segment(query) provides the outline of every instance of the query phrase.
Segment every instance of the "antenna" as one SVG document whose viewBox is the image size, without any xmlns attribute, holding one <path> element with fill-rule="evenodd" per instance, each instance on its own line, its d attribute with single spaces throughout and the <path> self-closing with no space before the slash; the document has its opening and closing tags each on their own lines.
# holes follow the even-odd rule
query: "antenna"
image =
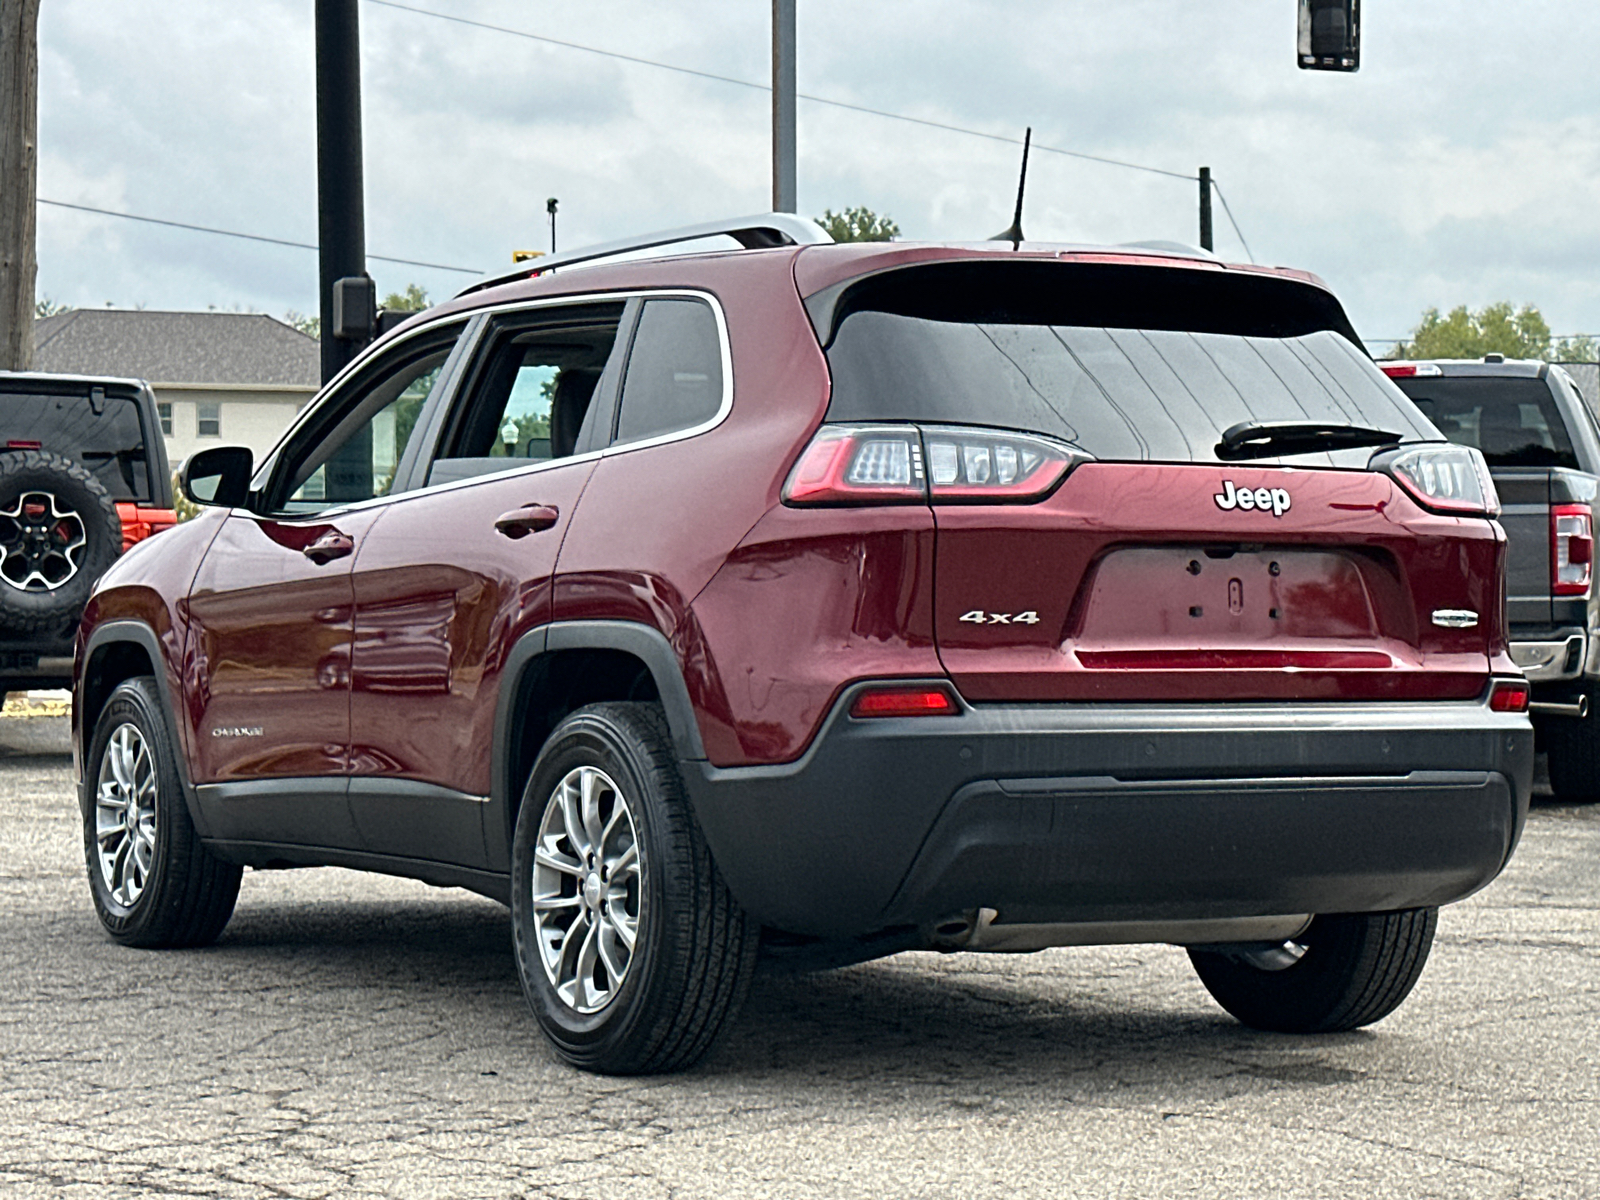
<svg viewBox="0 0 1600 1200">
<path fill-rule="evenodd" d="M 1019 248 L 1023 237 L 1021 223 L 1028 157 L 1031 140 L 1031 127 L 1027 127 L 1025 135 L 1016 205 L 1013 223 L 1006 229 L 989 240 L 1013 241 L 1014 249 Z"/>
</svg>

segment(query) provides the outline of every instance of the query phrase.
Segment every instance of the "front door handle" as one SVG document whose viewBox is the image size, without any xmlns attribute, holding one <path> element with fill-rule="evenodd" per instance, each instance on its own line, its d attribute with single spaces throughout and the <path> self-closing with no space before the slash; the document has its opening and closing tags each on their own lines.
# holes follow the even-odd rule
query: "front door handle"
<svg viewBox="0 0 1600 1200">
<path fill-rule="evenodd" d="M 331 529 L 303 548 L 302 554 L 318 565 L 324 565 L 329 561 L 349 555 L 354 550 L 354 540 L 336 529 Z"/>
<path fill-rule="evenodd" d="M 494 521 L 496 531 L 514 540 L 519 539 L 530 533 L 545 530 L 556 524 L 559 514 L 557 507 L 538 504 L 531 504 L 503 514 Z"/>
</svg>

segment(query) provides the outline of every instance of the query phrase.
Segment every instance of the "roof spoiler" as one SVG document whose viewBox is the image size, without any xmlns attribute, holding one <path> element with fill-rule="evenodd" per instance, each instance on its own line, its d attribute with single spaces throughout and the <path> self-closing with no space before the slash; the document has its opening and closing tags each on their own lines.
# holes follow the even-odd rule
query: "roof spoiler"
<svg viewBox="0 0 1600 1200">
<path fill-rule="evenodd" d="M 730 236 L 747 249 L 830 243 L 834 239 L 814 222 L 789 213 L 772 212 L 739 218 L 719 220 L 600 244 L 556 255 L 544 256 L 518 264 L 515 268 L 470 285 L 457 294 L 457 298 L 503 284 L 534 277 L 555 269 L 626 253 L 683 243 L 718 235 Z"/>
</svg>

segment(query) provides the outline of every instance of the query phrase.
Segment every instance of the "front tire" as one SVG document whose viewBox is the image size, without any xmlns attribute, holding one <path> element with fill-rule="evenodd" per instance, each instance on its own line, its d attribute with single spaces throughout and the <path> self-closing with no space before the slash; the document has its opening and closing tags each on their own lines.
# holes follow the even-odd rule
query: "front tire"
<svg viewBox="0 0 1600 1200">
<path fill-rule="evenodd" d="M 158 699 L 155 679 L 141 676 L 121 683 L 112 693 L 96 723 L 85 768 L 83 809 L 86 862 L 95 910 L 108 935 L 123 945 L 147 948 L 197 947 L 214 942 L 232 915 L 243 869 L 215 858 L 203 846 L 193 826 L 177 772 L 175 742 Z"/>
<path fill-rule="evenodd" d="M 656 704 L 604 703 L 578 710 L 556 727 L 539 755 L 523 797 L 513 838 L 512 917 L 519 976 L 529 1005 L 559 1056 L 580 1069 L 624 1076 L 686 1069 L 704 1056 L 738 1013 L 754 969 L 760 930 L 740 909 L 719 874 L 686 798 L 664 715 Z"/>
<path fill-rule="evenodd" d="M 1270 951 L 1226 951 L 1189 949 L 1190 959 L 1203 985 L 1223 1008 L 1247 1026 L 1268 1031 L 1303 1034 L 1347 1031 L 1377 1022 L 1395 1010 L 1411 991 L 1424 968 L 1435 932 L 1438 909 L 1428 908 L 1381 914 L 1319 915 L 1296 939 Z"/>
</svg>

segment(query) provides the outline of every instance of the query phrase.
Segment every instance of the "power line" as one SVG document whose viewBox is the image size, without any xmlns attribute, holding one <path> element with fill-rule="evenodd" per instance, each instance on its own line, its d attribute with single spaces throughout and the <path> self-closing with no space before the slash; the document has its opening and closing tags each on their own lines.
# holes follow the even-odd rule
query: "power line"
<svg viewBox="0 0 1600 1200">
<path fill-rule="evenodd" d="M 389 0 L 367 0 L 373 4 L 498 33 L 760 91 L 772 91 L 767 84 L 617 52 Z M 318 245 L 39 198 L 39 204 L 204 233 L 302 249 L 319 250 Z M 813 103 L 1012 145 L 1022 145 L 1022 139 L 799 92 L 797 98 Z M 1037 143 L 1035 150 L 1191 182 L 1199 176 Z M 476 275 L 485 274 L 479 269 L 368 253 L 370 260 Z M 1251 262 L 1255 259 L 1215 176 L 1211 182 L 1233 229 Z"/>
<path fill-rule="evenodd" d="M 770 85 L 591 46 L 389 0 L 367 0 L 372 4 L 597 55 L 757 90 L 770 92 Z M 1021 139 L 805 93 L 797 93 L 797 98 L 819 104 L 1020 146 Z M 1188 181 L 1197 181 L 1198 176 L 1116 159 L 1035 143 L 1032 149 Z"/>
<path fill-rule="evenodd" d="M 145 216 L 41 198 L 37 198 L 39 204 L 181 229 L 307 250 L 319 250 L 317 245 Z M 377 261 L 477 275 L 484 274 L 483 270 L 368 253 L 367 258 Z"/>
</svg>

